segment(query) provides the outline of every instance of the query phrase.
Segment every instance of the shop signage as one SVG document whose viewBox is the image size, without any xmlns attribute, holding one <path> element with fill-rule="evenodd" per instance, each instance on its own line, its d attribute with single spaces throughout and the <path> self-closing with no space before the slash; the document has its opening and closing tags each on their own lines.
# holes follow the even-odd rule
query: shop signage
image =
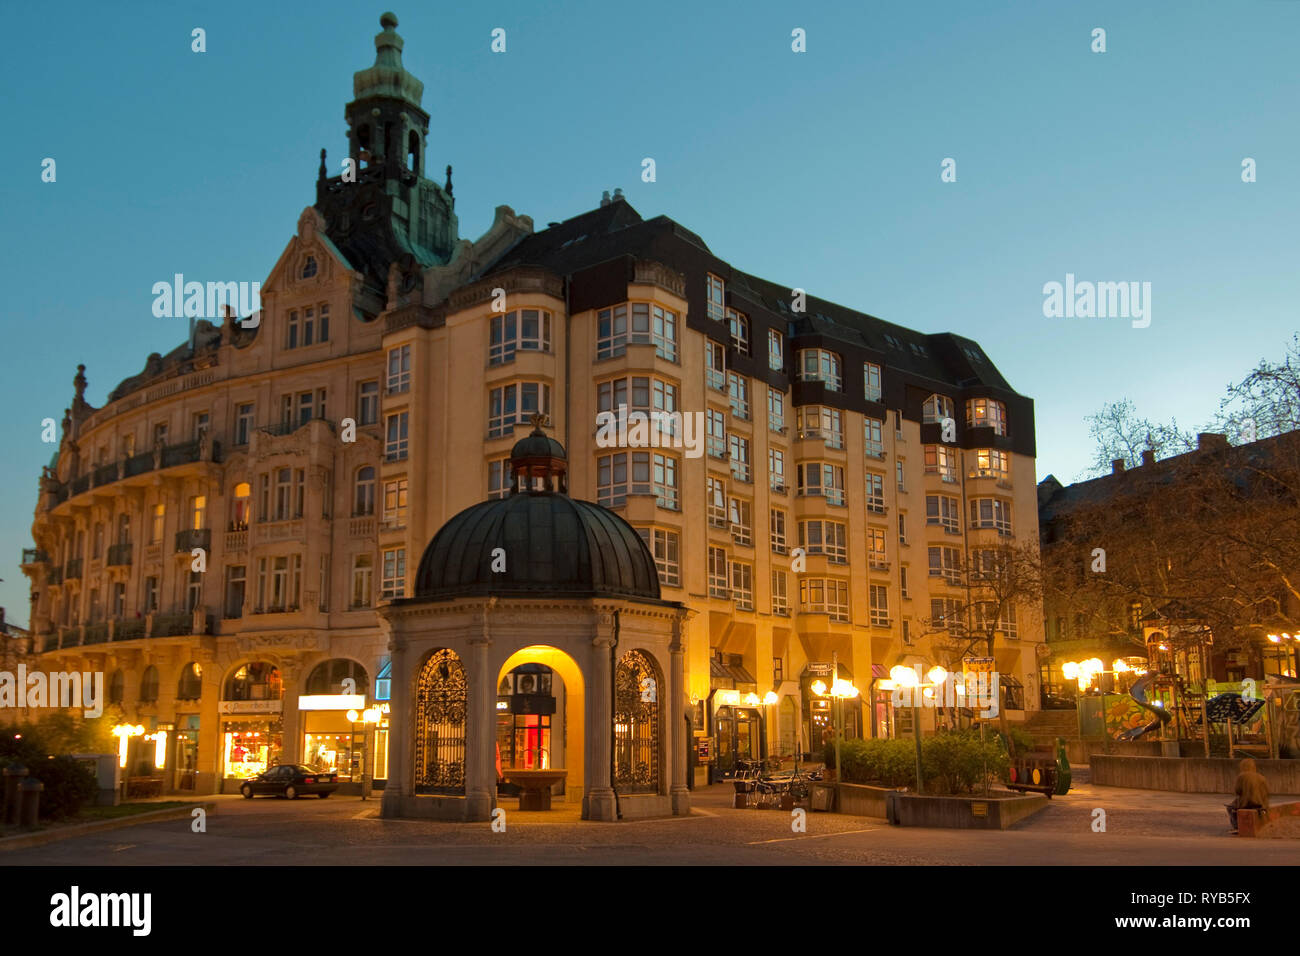
<svg viewBox="0 0 1300 956">
<path fill-rule="evenodd" d="M 825 676 L 831 676 L 833 672 L 833 667 L 831 662 L 809 662 L 807 665 L 807 670 L 810 675 Z"/>
<path fill-rule="evenodd" d="M 256 700 L 254 701 L 219 701 L 218 710 L 219 714 L 280 713 L 283 709 L 283 700 Z"/>
<path fill-rule="evenodd" d="M 738 690 L 718 690 L 715 694 L 715 702 L 717 706 L 737 705 L 740 701 L 740 695 Z"/>
<path fill-rule="evenodd" d="M 365 696 L 353 694 L 338 694 L 334 695 L 301 695 L 298 699 L 298 707 L 299 711 L 358 710 L 364 710 L 367 705 Z"/>
<path fill-rule="evenodd" d="M 696 740 L 698 760 L 703 761 L 709 761 L 711 753 L 711 738 L 707 737 L 698 737 Z"/>
<path fill-rule="evenodd" d="M 994 657 L 980 657 L 976 658 L 963 658 L 963 668 L 966 673 L 986 673 L 990 674 L 994 672 L 996 668 L 996 663 Z"/>
</svg>

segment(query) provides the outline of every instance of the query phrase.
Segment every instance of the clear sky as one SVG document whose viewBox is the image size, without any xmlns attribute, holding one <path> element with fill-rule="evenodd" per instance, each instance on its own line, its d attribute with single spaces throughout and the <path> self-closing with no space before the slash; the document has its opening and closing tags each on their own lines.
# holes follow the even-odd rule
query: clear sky
<svg viewBox="0 0 1300 956">
<path fill-rule="evenodd" d="M 620 3 L 598 1 L 396 5 L 407 68 L 425 82 L 424 106 L 432 116 L 427 169 L 452 164 L 461 235 L 480 236 L 500 203 L 532 216 L 539 227 L 596 207 L 602 190 L 620 186 L 641 215 L 675 217 L 736 267 L 926 332 L 950 330 L 977 339 L 1014 388 L 1036 400 L 1039 474 L 1074 480 L 1092 457 L 1083 416 L 1127 395 L 1145 416 L 1195 425 L 1209 417 L 1226 382 L 1282 351 L 1297 322 L 1300 184 L 1300 3 L 1293 0 L 1113 3 L 772 3 Z M 40 467 L 54 450 L 40 441 L 41 418 L 62 419 L 77 362 L 86 363 L 91 403 L 186 337 L 186 320 L 153 318 L 151 285 L 178 272 L 200 279 L 263 281 L 313 198 L 319 148 L 328 148 L 332 174 L 345 150 L 344 108 L 354 71 L 371 65 L 381 7 L 344 3 L 1 3 L 0 84 L 5 118 L 0 173 L 4 409 L 0 422 L 0 603 L 25 624 L 28 586 L 17 565 L 29 535 Z M 1044 283 L 1078 280 L 1151 282 L 1151 327 L 1136 330 L 1127 319 L 1044 318 Z M 191 52 L 192 28 L 206 29 L 207 53 Z M 506 53 L 489 50 L 494 27 L 506 29 Z M 43 158 L 57 160 L 57 182 L 41 182 Z M 641 182 L 642 158 L 656 160 L 657 182 Z M 956 159 L 957 182 L 940 182 L 941 162 Z M 806 30 L 807 53 L 791 52 L 793 28 Z M 1256 160 L 1258 182 L 1241 182 L 1244 157 Z M 1091 52 L 1095 27 L 1106 29 L 1106 53 Z"/>
</svg>

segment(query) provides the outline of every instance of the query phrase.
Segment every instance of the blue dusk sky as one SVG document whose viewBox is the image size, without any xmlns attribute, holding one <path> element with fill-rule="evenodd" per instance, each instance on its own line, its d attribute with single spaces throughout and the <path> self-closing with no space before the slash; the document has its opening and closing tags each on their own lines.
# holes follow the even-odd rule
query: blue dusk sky
<svg viewBox="0 0 1300 956">
<path fill-rule="evenodd" d="M 1106 402 L 1131 397 L 1143 415 L 1197 426 L 1210 416 L 1224 387 L 1266 357 L 1280 357 L 1297 323 L 1300 280 L 1299 2 L 772 3 L 428 2 L 397 7 L 406 68 L 425 82 L 424 105 L 432 117 L 427 167 L 436 179 L 452 163 L 461 236 L 478 237 L 503 203 L 542 226 L 596 207 L 602 190 L 620 186 L 642 216 L 671 215 L 736 267 L 925 332 L 952 331 L 978 340 L 1014 389 L 1035 399 L 1039 474 L 1077 479 L 1092 457 L 1084 418 Z M 0 159 L 5 415 L 0 418 L 0 599 L 12 621 L 27 623 L 27 583 L 17 564 L 29 539 L 39 471 L 54 450 L 40 441 L 40 420 L 63 417 L 77 363 L 86 363 L 91 403 L 187 336 L 186 320 L 153 317 L 151 285 L 178 272 L 198 279 L 263 281 L 313 198 L 319 148 L 329 149 L 331 174 L 345 152 L 344 108 L 355 71 L 371 65 L 382 7 L 351 3 L 6 3 L 1 14 L 7 45 L 0 67 L 6 130 Z M 1126 318 L 1044 318 L 1044 285 L 1070 273 L 1081 280 L 1150 282 L 1151 326 L 1139 330 Z M 57 160 L 57 182 L 41 182 L 43 158 Z M 491 53 L 491 31 L 506 29 L 506 53 Z M 657 182 L 641 182 L 642 158 L 656 160 Z M 1256 160 L 1258 182 L 1242 183 L 1243 158 Z M 806 30 L 807 52 L 791 52 L 792 29 Z M 193 28 L 206 29 L 206 53 L 191 52 Z M 941 162 L 956 159 L 956 183 L 941 182 Z M 1106 53 L 1091 52 L 1093 29 L 1106 29 Z"/>
</svg>

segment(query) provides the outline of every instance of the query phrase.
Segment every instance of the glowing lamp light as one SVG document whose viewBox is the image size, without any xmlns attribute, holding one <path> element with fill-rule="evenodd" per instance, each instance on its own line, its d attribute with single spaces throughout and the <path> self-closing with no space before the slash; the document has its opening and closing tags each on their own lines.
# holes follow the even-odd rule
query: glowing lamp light
<svg viewBox="0 0 1300 956">
<path fill-rule="evenodd" d="M 759 705 L 760 699 L 756 693 L 752 692 L 745 696 L 744 700 L 746 705 L 751 707 L 755 707 Z"/>
<path fill-rule="evenodd" d="M 948 676 L 947 670 L 938 664 L 931 668 L 927 674 L 928 679 L 934 684 L 941 684 L 945 682 Z"/>
<path fill-rule="evenodd" d="M 1079 677 L 1080 669 L 1078 663 L 1072 661 L 1063 663 L 1061 668 L 1063 676 L 1068 680 L 1075 680 Z"/>
<path fill-rule="evenodd" d="M 825 696 L 827 689 L 826 685 L 822 680 L 818 680 L 812 683 L 811 688 L 814 693 L 819 696 Z"/>
<path fill-rule="evenodd" d="M 1130 669 L 1126 661 L 1122 659 L 1116 659 L 1112 664 L 1112 670 L 1117 673 L 1124 673 L 1129 671 Z"/>
<path fill-rule="evenodd" d="M 130 737 L 141 736 L 145 733 L 144 726 L 138 725 L 119 724 L 112 729 L 112 735 L 119 737 L 119 767 L 126 768 Z"/>
<path fill-rule="evenodd" d="M 857 698 L 859 691 L 851 682 L 837 678 L 834 681 L 831 690 L 831 695 L 838 698 L 847 699 Z"/>
<path fill-rule="evenodd" d="M 766 705 L 772 705 L 778 703 L 779 697 L 774 691 L 769 691 L 764 695 L 763 702 Z"/>
<path fill-rule="evenodd" d="M 876 688 L 880 691 L 889 691 L 891 692 L 897 689 L 898 685 L 891 679 L 880 679 L 876 681 Z"/>
<path fill-rule="evenodd" d="M 346 717 L 350 723 L 355 723 L 358 721 L 359 717 L 358 711 L 354 709 L 347 711 Z"/>
<path fill-rule="evenodd" d="M 1094 657 L 1082 663 L 1093 673 L 1101 673 L 1104 669 L 1104 663 L 1098 658 Z"/>
<path fill-rule="evenodd" d="M 922 692 L 924 697 L 931 700 L 934 696 L 934 689 L 931 687 L 925 687 Z"/>
<path fill-rule="evenodd" d="M 897 665 L 890 670 L 890 677 L 899 687 L 910 688 L 918 686 L 920 682 L 917 673 L 913 668 L 903 665 Z"/>
</svg>

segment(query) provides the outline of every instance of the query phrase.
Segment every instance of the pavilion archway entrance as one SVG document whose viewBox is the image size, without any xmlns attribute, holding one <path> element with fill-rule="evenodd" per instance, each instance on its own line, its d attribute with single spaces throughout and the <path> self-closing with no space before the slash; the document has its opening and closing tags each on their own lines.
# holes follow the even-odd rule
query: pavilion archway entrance
<svg viewBox="0 0 1300 956">
<path fill-rule="evenodd" d="M 583 672 L 574 659 L 558 648 L 548 645 L 530 645 L 511 653 L 497 673 L 496 730 L 500 773 L 508 777 L 512 769 L 565 770 L 563 793 L 565 803 L 581 803 L 585 784 L 586 708 L 586 691 Z M 549 714 L 528 712 L 546 710 L 548 699 L 554 701 L 554 712 Z M 514 788 L 506 788 L 511 795 L 517 792 Z"/>
</svg>

